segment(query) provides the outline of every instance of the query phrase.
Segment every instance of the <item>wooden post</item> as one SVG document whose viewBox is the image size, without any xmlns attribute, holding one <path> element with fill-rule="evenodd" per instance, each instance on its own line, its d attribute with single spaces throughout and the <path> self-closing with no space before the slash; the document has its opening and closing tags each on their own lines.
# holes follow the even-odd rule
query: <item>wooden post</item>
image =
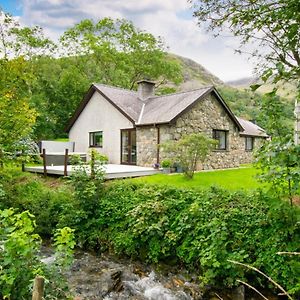
<svg viewBox="0 0 300 300">
<path fill-rule="evenodd" d="M 42 151 L 43 161 L 44 175 L 45 176 L 47 176 L 47 172 L 46 161 L 46 151 L 43 147 Z"/>
<path fill-rule="evenodd" d="M 300 103 L 297 103 L 297 99 L 295 102 L 295 108 L 294 112 L 295 116 L 295 122 L 294 139 L 295 145 L 299 145 L 300 143 Z"/>
<path fill-rule="evenodd" d="M 3 151 L 4 150 L 0 149 L 0 168 L 2 169 L 4 166 L 4 161 L 3 163 L 4 158 Z"/>
<path fill-rule="evenodd" d="M 68 158 L 68 151 L 70 150 L 66 149 L 65 150 L 64 165 L 64 176 L 67 176 L 67 172 Z"/>
<path fill-rule="evenodd" d="M 41 300 L 43 299 L 44 289 L 44 278 L 40 276 L 37 276 L 34 281 L 33 292 L 32 296 L 32 300 Z"/>
<path fill-rule="evenodd" d="M 21 156 L 22 166 L 22 172 L 25 172 L 25 160 L 24 162 L 25 156 L 25 152 L 23 148 Z"/>
</svg>

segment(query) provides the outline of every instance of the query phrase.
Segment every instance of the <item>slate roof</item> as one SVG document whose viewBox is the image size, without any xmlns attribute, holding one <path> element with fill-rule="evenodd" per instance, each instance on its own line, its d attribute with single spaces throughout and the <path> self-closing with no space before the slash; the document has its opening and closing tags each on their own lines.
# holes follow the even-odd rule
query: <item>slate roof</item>
<svg viewBox="0 0 300 300">
<path fill-rule="evenodd" d="M 139 125 L 168 123 L 172 121 L 180 114 L 212 90 L 212 87 L 206 87 L 191 91 L 161 96 L 157 97 L 153 97 L 146 100 L 143 112 L 140 117 L 138 124 Z"/>
<path fill-rule="evenodd" d="M 107 97 L 108 98 L 128 116 L 136 123 L 138 120 L 143 106 L 143 102 L 137 97 L 137 92 L 124 89 L 120 88 L 113 87 L 101 84 L 93 84 L 93 85 L 102 95 Z"/>
<path fill-rule="evenodd" d="M 247 136 L 265 137 L 266 139 L 268 136 L 268 135 L 265 130 L 260 127 L 252 122 L 238 117 L 236 117 L 237 119 L 244 129 L 244 131 L 240 134 Z"/>
<path fill-rule="evenodd" d="M 102 84 L 93 84 L 75 112 L 68 125 L 66 130 L 69 131 L 96 90 L 98 92 L 118 110 L 131 121 L 134 125 L 139 126 L 170 123 L 199 101 L 201 101 L 208 93 L 213 93 L 230 117 L 237 126 L 242 134 L 246 135 L 267 137 L 265 131 L 258 126 L 248 121 L 236 117 L 213 86 L 206 87 L 186 92 L 177 93 L 161 96 L 154 96 L 144 100 L 140 99 L 137 92 L 115 87 L 109 86 Z"/>
</svg>

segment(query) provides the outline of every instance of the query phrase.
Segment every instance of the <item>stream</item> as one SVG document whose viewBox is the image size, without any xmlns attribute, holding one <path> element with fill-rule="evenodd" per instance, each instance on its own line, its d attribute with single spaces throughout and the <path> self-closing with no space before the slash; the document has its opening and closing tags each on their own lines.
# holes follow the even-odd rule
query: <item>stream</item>
<svg viewBox="0 0 300 300">
<path fill-rule="evenodd" d="M 214 290 L 206 291 L 204 296 L 204 290 L 199 287 L 199 281 L 196 274 L 190 274 L 187 270 L 162 264 L 155 267 L 125 258 L 116 257 L 108 254 L 102 254 L 98 256 L 88 252 L 80 251 L 76 251 L 73 263 L 66 275 L 71 292 L 75 296 L 74 300 L 198 300 L 202 299 L 217 300 L 259 300 L 263 298 L 248 290 L 246 292 L 242 286 L 232 290 L 224 290 L 219 294 Z M 42 251 L 43 256 L 42 261 L 48 264 L 54 261 L 53 249 L 46 247 Z M 284 299 L 273 295 L 269 293 L 267 299 L 274 300 Z"/>
<path fill-rule="evenodd" d="M 154 270 L 154 268 L 138 262 L 133 262 L 128 259 L 116 258 L 110 255 L 103 254 L 99 256 L 86 252 L 80 251 L 76 252 L 74 261 L 70 269 L 66 274 L 70 288 L 76 300 L 150 300 L 193 300 L 202 299 L 202 293 L 196 281 L 196 276 L 191 276 L 187 271 L 177 270 L 174 268 L 160 266 L 160 271 Z M 53 261 L 54 257 L 49 254 L 44 256 L 43 261 L 46 263 Z"/>
</svg>

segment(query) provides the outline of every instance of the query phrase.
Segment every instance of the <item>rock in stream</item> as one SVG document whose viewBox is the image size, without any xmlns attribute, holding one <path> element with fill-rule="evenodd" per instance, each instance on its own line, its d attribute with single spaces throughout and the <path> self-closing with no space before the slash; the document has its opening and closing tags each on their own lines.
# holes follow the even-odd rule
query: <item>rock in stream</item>
<svg viewBox="0 0 300 300">
<path fill-rule="evenodd" d="M 138 263 L 133 263 L 128 260 L 113 259 L 113 257 L 102 255 L 98 257 L 86 252 L 78 252 L 76 256 L 75 260 L 70 270 L 66 275 L 71 289 L 76 296 L 76 300 L 147 300 L 183 300 L 202 299 L 202 294 L 197 284 L 189 282 L 183 276 L 170 273 L 162 275 L 155 273 L 151 268 Z"/>
</svg>

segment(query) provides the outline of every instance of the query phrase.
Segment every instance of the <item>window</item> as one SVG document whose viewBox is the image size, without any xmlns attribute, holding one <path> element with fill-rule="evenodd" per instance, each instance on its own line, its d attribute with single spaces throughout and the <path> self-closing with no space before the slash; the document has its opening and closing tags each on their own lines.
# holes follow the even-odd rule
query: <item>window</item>
<svg viewBox="0 0 300 300">
<path fill-rule="evenodd" d="M 213 130 L 213 138 L 217 140 L 218 142 L 217 147 L 216 145 L 216 150 L 226 150 L 227 148 L 227 131 L 223 130 Z"/>
<path fill-rule="evenodd" d="M 254 146 L 254 138 L 252 137 L 245 137 L 245 150 L 248 151 L 252 151 Z"/>
<path fill-rule="evenodd" d="M 99 131 L 95 132 L 90 132 L 89 135 L 89 141 L 90 147 L 101 147 L 102 149 L 103 143 L 103 133 L 102 131 Z"/>
</svg>

